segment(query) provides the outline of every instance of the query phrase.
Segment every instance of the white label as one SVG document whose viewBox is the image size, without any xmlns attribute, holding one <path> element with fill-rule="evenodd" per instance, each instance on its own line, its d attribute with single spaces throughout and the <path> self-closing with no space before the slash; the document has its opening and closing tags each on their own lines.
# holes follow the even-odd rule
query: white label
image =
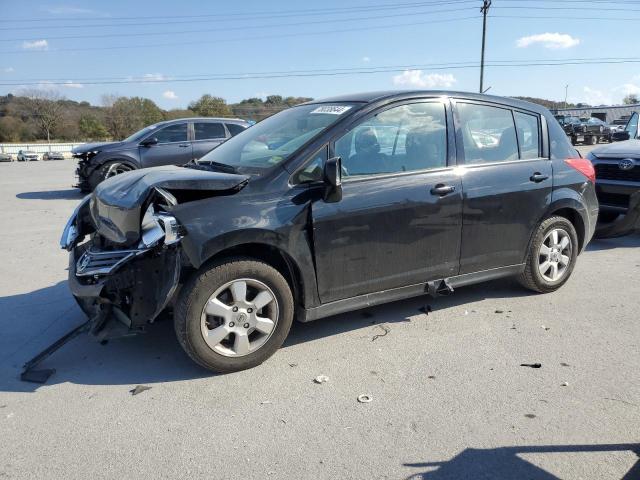
<svg viewBox="0 0 640 480">
<path fill-rule="evenodd" d="M 340 115 L 351 109 L 351 106 L 335 105 L 324 105 L 317 108 L 310 112 L 312 114 L 325 114 Z"/>
</svg>

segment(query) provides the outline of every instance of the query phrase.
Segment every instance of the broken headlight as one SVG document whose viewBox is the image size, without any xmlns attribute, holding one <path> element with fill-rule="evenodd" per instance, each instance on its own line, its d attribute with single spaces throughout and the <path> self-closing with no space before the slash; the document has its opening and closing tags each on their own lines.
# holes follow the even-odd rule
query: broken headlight
<svg viewBox="0 0 640 480">
<path fill-rule="evenodd" d="M 78 222 L 79 212 L 88 205 L 90 199 L 90 195 L 87 195 L 78 205 L 75 209 L 64 228 L 60 241 L 60 245 L 62 249 L 71 250 L 74 246 L 78 239 L 82 236 Z"/>
<path fill-rule="evenodd" d="M 142 219 L 141 226 L 141 237 L 140 248 L 150 248 L 156 245 L 164 238 L 164 245 L 171 245 L 177 243 L 182 237 L 179 224 L 173 216 L 163 211 L 156 211 L 156 208 L 152 202 L 148 207 Z M 177 203 L 175 197 L 165 190 L 157 187 L 156 190 L 163 202 L 173 206 Z"/>
</svg>

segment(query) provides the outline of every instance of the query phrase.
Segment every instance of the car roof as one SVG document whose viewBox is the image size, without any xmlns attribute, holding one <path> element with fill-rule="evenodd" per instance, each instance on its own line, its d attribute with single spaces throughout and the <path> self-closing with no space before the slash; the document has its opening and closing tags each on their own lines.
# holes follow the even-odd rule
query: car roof
<svg viewBox="0 0 640 480">
<path fill-rule="evenodd" d="M 513 98 L 467 92 L 439 90 L 387 90 L 385 91 L 377 91 L 356 93 L 337 96 L 306 102 L 306 104 L 319 104 L 344 102 L 359 103 L 371 103 L 386 100 L 400 99 L 425 96 L 434 97 L 446 96 L 447 97 L 455 97 L 474 100 L 480 100 L 509 105 L 529 110 L 533 110 L 541 113 L 547 110 L 545 108 L 537 104 Z"/>
</svg>

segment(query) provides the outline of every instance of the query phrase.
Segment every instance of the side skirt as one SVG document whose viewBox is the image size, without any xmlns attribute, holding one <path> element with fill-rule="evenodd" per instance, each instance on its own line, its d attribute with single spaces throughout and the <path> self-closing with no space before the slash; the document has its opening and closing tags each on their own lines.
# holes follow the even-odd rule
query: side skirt
<svg viewBox="0 0 640 480">
<path fill-rule="evenodd" d="M 445 284 L 454 288 L 516 275 L 524 271 L 525 264 L 517 264 L 473 273 L 460 275 L 443 279 L 377 292 L 339 300 L 308 309 L 301 309 L 297 316 L 299 322 L 308 322 L 331 316 L 372 306 L 424 295 L 434 291 L 434 285 Z"/>
</svg>

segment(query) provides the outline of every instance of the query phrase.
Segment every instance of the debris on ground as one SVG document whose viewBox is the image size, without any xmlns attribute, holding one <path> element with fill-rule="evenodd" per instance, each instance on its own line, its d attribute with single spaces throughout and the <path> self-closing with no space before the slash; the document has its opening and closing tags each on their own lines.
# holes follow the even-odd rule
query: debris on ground
<svg viewBox="0 0 640 480">
<path fill-rule="evenodd" d="M 527 364 L 529 363 L 524 363 L 519 365 L 521 366 L 533 368 L 541 368 L 541 363 L 535 363 Z"/>
<path fill-rule="evenodd" d="M 390 328 L 385 325 L 381 324 L 383 325 L 378 325 L 376 326 L 384 331 L 385 332 L 381 334 L 377 334 L 373 336 L 371 341 L 375 341 L 378 338 L 386 336 L 390 331 Z"/>
<path fill-rule="evenodd" d="M 133 395 L 137 395 L 147 390 L 149 390 L 153 387 L 142 385 L 137 385 L 134 389 L 130 390 L 130 393 Z"/>
<path fill-rule="evenodd" d="M 562 381 L 561 386 L 567 386 L 569 385 L 568 382 L 563 382 Z"/>
<path fill-rule="evenodd" d="M 360 403 L 369 403 L 372 401 L 372 397 L 370 395 L 362 394 L 357 397 L 357 401 Z"/>
<path fill-rule="evenodd" d="M 465 316 L 469 315 L 469 311 L 467 310 L 465 310 L 464 313 Z"/>
<path fill-rule="evenodd" d="M 272 404 L 272 402 L 267 400 L 263 401 L 262 402 L 261 400 L 260 405 L 267 405 Z"/>
<path fill-rule="evenodd" d="M 534 414 L 525 414 L 524 416 L 527 418 L 531 419 L 536 418 L 536 415 Z"/>
<path fill-rule="evenodd" d="M 540 327 L 542 328 L 546 331 L 550 330 L 550 327 L 547 327 L 543 325 Z"/>
<path fill-rule="evenodd" d="M 496 309 L 494 313 L 499 314 L 505 313 L 504 312 L 504 311 L 499 309 Z"/>
<path fill-rule="evenodd" d="M 314 383 L 320 384 L 325 383 L 329 381 L 329 377 L 328 377 L 325 375 L 319 375 L 313 379 Z"/>
<path fill-rule="evenodd" d="M 436 379 L 436 376 L 434 375 L 430 375 L 426 378 L 431 379 Z"/>
<path fill-rule="evenodd" d="M 515 324 L 513 324 L 511 328 L 512 330 L 516 330 L 517 329 Z"/>
<path fill-rule="evenodd" d="M 560 365 L 564 367 L 570 367 L 570 364 L 569 364 L 565 362 L 561 362 Z"/>
<path fill-rule="evenodd" d="M 296 363 L 289 363 L 289 366 L 292 368 L 294 368 L 298 366 L 298 364 Z"/>
<path fill-rule="evenodd" d="M 427 305 L 420 307 L 418 310 L 426 315 L 427 315 L 432 312 L 432 308 L 431 305 Z"/>
</svg>

